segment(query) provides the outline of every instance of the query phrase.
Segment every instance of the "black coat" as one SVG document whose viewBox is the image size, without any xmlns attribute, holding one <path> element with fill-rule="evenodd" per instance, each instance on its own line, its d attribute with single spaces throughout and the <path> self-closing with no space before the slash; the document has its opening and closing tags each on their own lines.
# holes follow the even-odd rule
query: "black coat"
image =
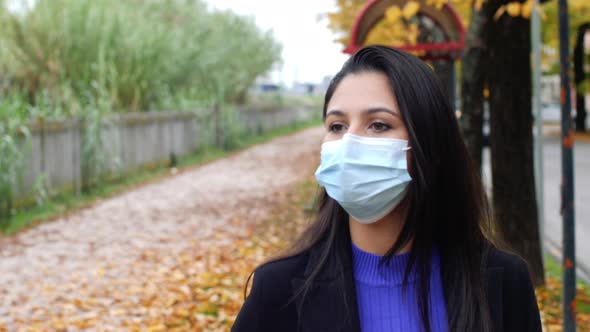
<svg viewBox="0 0 590 332">
<path fill-rule="evenodd" d="M 344 274 L 335 272 L 342 270 L 334 266 L 335 262 L 328 257 L 327 266 L 316 278 L 303 306 L 303 313 L 298 312 L 299 303 L 295 300 L 284 306 L 296 290 L 300 289 L 307 277 L 319 260 L 320 249 L 311 249 L 309 252 L 266 264 L 257 269 L 254 275 L 252 288 L 232 328 L 231 332 L 295 332 L 300 322 L 303 332 L 361 332 L 351 260 L 345 260 Z M 493 324 L 496 332 L 541 332 L 541 322 L 534 290 L 526 263 L 517 256 L 492 248 L 487 258 L 486 287 Z"/>
</svg>

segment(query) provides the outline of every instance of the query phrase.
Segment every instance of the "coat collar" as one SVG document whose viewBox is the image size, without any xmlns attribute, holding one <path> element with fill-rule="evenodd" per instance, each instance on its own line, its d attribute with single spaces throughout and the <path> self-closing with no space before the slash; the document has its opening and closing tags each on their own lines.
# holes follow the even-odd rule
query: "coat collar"
<svg viewBox="0 0 590 332">
<path fill-rule="evenodd" d="M 295 300 L 299 325 L 297 331 L 306 332 L 316 331 L 329 332 L 361 332 L 357 300 L 357 296 L 352 267 L 352 258 L 350 241 L 337 247 L 336 255 L 341 255 L 343 264 L 338 264 L 334 256 L 322 257 L 323 246 L 316 246 L 310 249 L 308 262 L 302 276 L 296 276 L 291 281 L 293 294 L 298 294 L 310 276 L 314 268 L 325 259 L 324 267 L 313 280 L 303 303 L 302 296 L 297 296 Z M 499 332 L 503 324 L 502 305 L 502 278 L 503 268 L 496 266 L 492 267 L 487 266 L 485 276 L 486 290 L 492 321 Z"/>
<path fill-rule="evenodd" d="M 306 302 L 302 303 L 302 297 L 298 296 L 295 301 L 300 324 L 298 331 L 306 332 L 311 331 L 334 332 L 360 332 L 360 325 L 357 301 L 357 297 L 352 268 L 351 246 L 349 241 L 339 246 L 334 255 L 340 255 L 342 264 L 338 264 L 335 256 L 322 257 L 323 246 L 315 246 L 310 251 L 309 258 L 303 276 L 299 276 L 292 279 L 291 284 L 295 295 L 302 288 L 316 266 L 325 260 L 325 265 L 316 276 L 311 284 L 309 293 L 304 297 Z"/>
</svg>

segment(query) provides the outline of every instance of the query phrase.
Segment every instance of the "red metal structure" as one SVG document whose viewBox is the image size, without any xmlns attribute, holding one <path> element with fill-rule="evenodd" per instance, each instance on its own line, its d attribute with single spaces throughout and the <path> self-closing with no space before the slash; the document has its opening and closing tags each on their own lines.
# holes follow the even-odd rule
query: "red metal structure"
<svg viewBox="0 0 590 332">
<path fill-rule="evenodd" d="M 423 0 L 419 0 L 420 4 L 420 9 L 417 15 L 430 26 L 442 34 L 442 41 L 431 42 L 431 41 L 419 43 L 415 45 L 406 45 L 396 46 L 396 48 L 408 51 L 422 51 L 423 55 L 419 56 L 424 60 L 454 60 L 460 58 L 465 44 L 465 29 L 457 13 L 450 4 L 446 4 L 440 9 L 428 4 Z M 357 17 L 352 29 L 350 42 L 344 52 L 350 54 L 354 53 L 363 46 L 368 34 L 375 25 L 384 18 L 386 10 L 390 7 L 396 5 L 402 8 L 410 0 L 369 0 L 365 6 Z"/>
</svg>

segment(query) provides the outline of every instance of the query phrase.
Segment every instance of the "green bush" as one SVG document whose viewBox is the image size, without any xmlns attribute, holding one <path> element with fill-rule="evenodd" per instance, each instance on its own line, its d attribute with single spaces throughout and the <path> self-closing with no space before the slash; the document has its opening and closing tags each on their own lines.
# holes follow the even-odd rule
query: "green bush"
<svg viewBox="0 0 590 332">
<path fill-rule="evenodd" d="M 30 147 L 30 134 L 26 126 L 24 126 L 24 121 L 19 115 L 26 113 L 21 109 L 26 106 L 22 104 L 19 99 L 6 99 L 0 101 L 0 227 L 11 218 L 13 209 L 13 203 L 16 193 L 14 192 L 17 185 L 22 184 L 25 153 Z M 12 115 L 13 110 L 19 110 Z"/>
<path fill-rule="evenodd" d="M 39 0 L 31 10 L 23 14 L 2 12 L 0 32 L 0 67 L 10 85 L 7 89 L 25 91 L 32 104 L 39 94 L 45 93 L 51 101 L 72 113 L 77 110 L 67 107 L 79 100 L 87 100 L 90 94 L 96 97 L 96 91 L 106 91 L 106 97 L 113 109 L 120 111 L 141 111 L 156 108 L 194 107 L 229 101 L 243 94 L 259 75 L 267 72 L 280 57 L 280 47 L 269 33 L 261 32 L 251 19 L 244 18 L 229 12 L 211 12 L 201 0 L 173 0 L 169 1 L 149 0 Z"/>
</svg>

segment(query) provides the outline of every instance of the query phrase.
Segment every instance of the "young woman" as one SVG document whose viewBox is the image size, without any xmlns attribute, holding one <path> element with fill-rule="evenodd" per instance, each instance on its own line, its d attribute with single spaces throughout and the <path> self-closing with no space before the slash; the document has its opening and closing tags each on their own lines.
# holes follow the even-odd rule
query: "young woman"
<svg viewBox="0 0 590 332">
<path fill-rule="evenodd" d="M 326 93 L 323 113 L 326 132 L 321 151 L 321 162 L 316 172 L 317 181 L 325 190 L 320 199 L 318 217 L 286 254 L 261 265 L 255 270 L 252 288 L 232 328 L 234 332 L 344 331 L 351 332 L 402 331 L 470 331 L 541 331 L 539 312 L 527 265 L 521 258 L 498 249 L 489 240 L 489 206 L 477 171 L 473 168 L 462 139 L 454 113 L 436 76 L 427 65 L 412 55 L 384 46 L 370 46 L 362 49 L 349 59 L 332 81 Z"/>
</svg>

